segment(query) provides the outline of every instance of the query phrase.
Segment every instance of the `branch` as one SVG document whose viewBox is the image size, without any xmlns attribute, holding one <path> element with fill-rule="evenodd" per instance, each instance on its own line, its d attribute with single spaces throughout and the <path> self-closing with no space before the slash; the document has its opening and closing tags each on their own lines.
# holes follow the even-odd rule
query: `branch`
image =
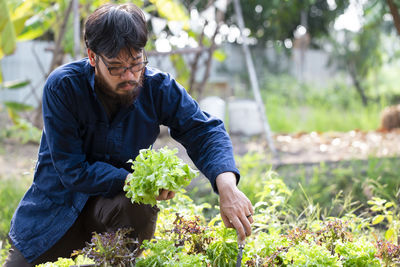
<svg viewBox="0 0 400 267">
<path fill-rule="evenodd" d="M 60 27 L 60 29 L 58 37 L 54 48 L 52 61 L 50 67 L 49 73 L 55 69 L 59 64 L 58 63 L 58 59 L 60 55 L 61 51 L 61 44 L 64 38 L 67 26 L 68 19 L 71 12 L 72 12 L 73 0 L 71 0 L 64 14 L 64 19 Z"/>
<path fill-rule="evenodd" d="M 166 56 L 176 54 L 187 54 L 200 53 L 208 49 L 209 48 L 201 47 L 198 47 L 194 48 L 185 48 L 173 50 L 169 51 L 170 52 L 166 52 L 150 51 L 146 52 L 148 56 Z"/>
<path fill-rule="evenodd" d="M 214 50 L 215 52 L 216 46 L 215 39 L 217 35 L 219 30 L 219 26 L 218 25 L 211 40 L 211 45 L 208 50 L 208 57 L 206 63 L 206 68 L 204 74 L 203 79 L 200 84 L 197 88 L 199 95 L 198 97 L 201 98 L 206 84 L 208 80 L 210 73 L 213 55 Z"/>
<path fill-rule="evenodd" d="M 191 65 L 191 73 L 189 83 L 189 90 L 191 93 L 194 89 L 195 78 L 196 76 L 198 64 L 200 58 L 201 52 L 197 52 L 195 55 L 195 56 Z M 204 48 L 203 44 L 204 34 L 204 27 L 202 31 L 198 42 L 200 46 Z M 207 25 L 207 24 L 208 23 L 204 24 Z"/>
</svg>

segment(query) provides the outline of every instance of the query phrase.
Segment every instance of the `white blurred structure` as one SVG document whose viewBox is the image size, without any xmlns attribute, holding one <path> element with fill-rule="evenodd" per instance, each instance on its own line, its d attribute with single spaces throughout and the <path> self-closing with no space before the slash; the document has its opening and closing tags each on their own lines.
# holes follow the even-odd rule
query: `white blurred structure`
<svg viewBox="0 0 400 267">
<path fill-rule="evenodd" d="M 240 99 L 242 100 L 233 100 L 228 103 L 229 117 L 229 132 L 232 134 L 242 134 L 246 136 L 258 135 L 263 133 L 263 125 L 256 102 L 253 100 Z"/>
<path fill-rule="evenodd" d="M 199 102 L 200 108 L 204 111 L 217 118 L 225 122 L 225 112 L 226 104 L 224 100 L 219 97 L 215 96 L 211 96 L 203 99 Z"/>
<path fill-rule="evenodd" d="M 2 67 L 3 81 L 29 80 L 30 84 L 21 89 L 7 90 L 0 90 L 0 103 L 4 101 L 12 101 L 21 102 L 35 106 L 39 104 L 41 98 L 46 76 L 52 59 L 52 52 L 47 52 L 46 48 L 50 47 L 52 43 L 40 41 L 29 41 L 25 42 L 17 42 L 17 48 L 14 54 L 4 57 L 0 62 Z"/>
</svg>

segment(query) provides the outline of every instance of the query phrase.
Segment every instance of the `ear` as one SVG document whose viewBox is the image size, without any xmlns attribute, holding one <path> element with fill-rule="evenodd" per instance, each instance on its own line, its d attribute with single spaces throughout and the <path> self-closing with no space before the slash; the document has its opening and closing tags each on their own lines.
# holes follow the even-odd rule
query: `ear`
<svg viewBox="0 0 400 267">
<path fill-rule="evenodd" d="M 96 65 L 96 55 L 92 50 L 88 48 L 87 51 L 88 56 L 90 64 L 91 64 L 91 66 L 95 67 Z"/>
</svg>

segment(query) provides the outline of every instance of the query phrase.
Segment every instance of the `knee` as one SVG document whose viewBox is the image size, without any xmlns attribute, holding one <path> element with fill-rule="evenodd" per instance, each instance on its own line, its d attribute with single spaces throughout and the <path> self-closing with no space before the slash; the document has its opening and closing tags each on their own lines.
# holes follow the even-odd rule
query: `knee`
<svg viewBox="0 0 400 267">
<path fill-rule="evenodd" d="M 121 215 L 125 215 L 131 211 L 133 204 L 130 199 L 129 199 L 122 193 L 121 193 L 114 197 L 113 201 L 114 205 L 113 208 L 115 211 L 117 213 Z"/>
</svg>

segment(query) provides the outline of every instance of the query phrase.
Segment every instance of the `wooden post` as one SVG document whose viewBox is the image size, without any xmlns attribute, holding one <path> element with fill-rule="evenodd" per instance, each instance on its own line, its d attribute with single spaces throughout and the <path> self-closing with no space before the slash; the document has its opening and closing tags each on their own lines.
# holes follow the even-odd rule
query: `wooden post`
<svg viewBox="0 0 400 267">
<path fill-rule="evenodd" d="M 255 70 L 254 63 L 253 63 L 249 48 L 245 40 L 246 36 L 243 36 L 244 24 L 243 16 L 242 11 L 239 0 L 233 0 L 234 8 L 237 18 L 238 25 L 243 39 L 243 43 L 242 48 L 244 53 L 250 79 L 250 81 L 253 92 L 263 124 L 264 131 L 267 143 L 275 159 L 280 160 L 273 142 L 271 132 L 266 113 L 260 92 L 259 86 Z"/>
</svg>

